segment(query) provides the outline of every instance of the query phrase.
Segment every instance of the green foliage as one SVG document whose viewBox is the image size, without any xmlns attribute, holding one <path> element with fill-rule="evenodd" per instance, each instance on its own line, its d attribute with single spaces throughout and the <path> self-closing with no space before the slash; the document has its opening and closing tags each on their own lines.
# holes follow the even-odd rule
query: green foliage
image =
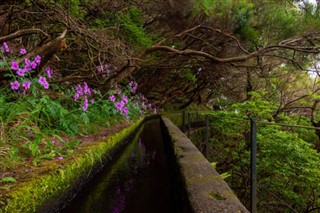
<svg viewBox="0 0 320 213">
<path fill-rule="evenodd" d="M 249 118 L 251 117 L 255 119 L 262 120 L 268 120 L 272 119 L 272 115 L 276 110 L 278 106 L 277 107 L 278 104 L 271 101 L 265 100 L 266 92 L 262 90 L 258 92 L 252 92 L 250 93 L 251 99 L 243 103 L 236 103 L 232 105 L 231 109 L 236 111 L 240 113 L 241 115 L 245 115 Z"/>
<path fill-rule="evenodd" d="M 297 34 L 297 29 L 299 29 L 301 25 L 301 16 L 296 10 L 292 9 L 291 10 L 283 7 L 280 7 L 276 5 L 274 5 L 274 6 L 266 8 L 265 14 L 265 18 L 262 20 L 266 23 L 268 21 L 269 25 L 264 27 L 264 33 L 266 40 L 267 38 L 278 39 L 275 41 L 283 40 L 291 37 Z"/>
<path fill-rule="evenodd" d="M 280 127 L 274 126 L 266 126 L 258 130 L 258 144 L 259 148 L 258 157 L 258 168 L 260 192 L 267 190 L 268 193 L 261 193 L 260 200 L 267 200 L 270 194 L 275 194 L 287 203 L 295 206 L 295 210 L 302 212 L 306 210 L 309 200 L 309 198 L 313 193 L 317 195 L 320 193 L 319 183 L 320 177 L 320 171 L 318 165 L 320 159 L 320 155 L 312 148 L 310 144 L 302 140 L 298 135 L 288 131 L 283 131 Z M 261 201 L 261 205 L 268 205 L 261 208 L 267 208 L 271 211 L 279 210 L 282 206 L 276 203 L 272 204 L 271 203 L 265 204 Z M 315 200 L 315 206 L 320 205 L 320 200 Z M 281 186 L 286 185 L 286 187 Z"/>
<path fill-rule="evenodd" d="M 121 26 L 120 27 L 124 32 L 126 36 L 125 39 L 126 39 L 130 42 L 136 43 L 144 47 L 150 46 L 151 45 L 151 41 L 148 37 L 143 27 L 142 19 L 141 18 L 141 14 L 142 12 L 136 8 L 132 7 L 128 11 L 124 12 L 120 12 L 116 15 L 117 19 L 117 23 Z"/>
<path fill-rule="evenodd" d="M 55 4 L 58 3 L 63 6 L 64 9 L 71 15 L 80 19 L 83 19 L 85 14 L 85 12 L 82 8 L 82 6 L 86 4 L 91 1 L 85 0 L 67 0 L 69 1 L 61 0 L 57 0 L 59 1 L 54 1 Z"/>
<path fill-rule="evenodd" d="M 196 82 L 196 80 L 197 80 L 195 75 L 193 73 L 191 69 L 184 69 L 183 71 L 183 75 L 182 77 L 187 80 L 192 82 Z"/>
<path fill-rule="evenodd" d="M 266 124 L 257 123 L 257 130 L 258 154 L 257 158 L 258 188 L 258 210 L 265 212 L 288 212 L 288 206 L 293 208 L 296 212 L 304 212 L 308 209 L 314 208 L 320 205 L 320 199 L 318 198 L 320 194 L 320 171 L 318 166 L 320 159 L 320 154 L 313 148 L 313 144 L 319 141 L 313 129 L 296 128 Z M 249 198 L 250 193 L 249 189 L 250 167 L 250 129 L 248 117 L 254 118 L 258 120 L 264 120 L 273 121 L 272 114 L 276 111 L 277 106 L 274 102 L 266 101 L 267 97 L 265 91 L 251 93 L 252 96 L 250 100 L 243 103 L 237 103 L 231 106 L 228 111 L 215 111 L 210 114 L 210 131 L 211 139 L 209 160 L 216 162 L 218 173 L 226 174 L 230 175 L 226 180 L 235 191 L 244 204 L 249 206 Z M 278 118 L 284 123 L 311 126 L 310 120 L 302 116 L 295 116 L 289 117 L 284 114 L 280 114 Z"/>
</svg>

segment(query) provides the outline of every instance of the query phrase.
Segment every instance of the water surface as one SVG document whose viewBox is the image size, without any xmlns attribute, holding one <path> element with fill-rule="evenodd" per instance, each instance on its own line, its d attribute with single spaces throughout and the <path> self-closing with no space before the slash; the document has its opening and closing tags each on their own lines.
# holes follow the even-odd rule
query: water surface
<svg viewBox="0 0 320 213">
<path fill-rule="evenodd" d="M 173 184 L 165 149 L 159 119 L 147 122 L 142 129 L 126 147 L 122 153 L 113 162 L 113 164 L 100 173 L 95 176 L 92 181 L 88 183 L 73 201 L 61 212 L 80 213 L 109 213 L 128 212 L 133 213 L 137 212 L 142 213 L 164 213 L 177 212 L 177 208 L 175 204 Z"/>
</svg>

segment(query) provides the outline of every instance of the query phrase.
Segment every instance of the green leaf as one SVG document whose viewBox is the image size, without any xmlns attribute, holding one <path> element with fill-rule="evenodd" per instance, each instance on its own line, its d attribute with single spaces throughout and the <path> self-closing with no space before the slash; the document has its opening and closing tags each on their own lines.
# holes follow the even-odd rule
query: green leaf
<svg viewBox="0 0 320 213">
<path fill-rule="evenodd" d="M 70 140 L 72 141 L 68 142 L 67 147 L 70 148 L 71 148 L 81 143 L 81 141 L 79 140 Z"/>
<path fill-rule="evenodd" d="M 225 179 L 231 176 L 232 175 L 227 172 L 224 173 L 220 174 L 220 177 L 223 179 Z"/>
<path fill-rule="evenodd" d="M 1 179 L 0 178 L 0 182 L 16 182 L 16 179 L 12 177 L 8 176 L 10 177 L 5 177 Z"/>
<path fill-rule="evenodd" d="M 86 124 L 87 124 L 91 121 L 90 120 L 88 116 L 87 113 L 83 112 L 80 116 L 81 120 Z"/>
</svg>

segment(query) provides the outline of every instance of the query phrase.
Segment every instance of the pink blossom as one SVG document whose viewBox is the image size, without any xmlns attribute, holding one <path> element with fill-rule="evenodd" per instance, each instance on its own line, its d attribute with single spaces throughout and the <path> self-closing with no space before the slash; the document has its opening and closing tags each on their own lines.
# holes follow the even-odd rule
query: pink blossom
<svg viewBox="0 0 320 213">
<path fill-rule="evenodd" d="M 81 86 L 79 84 L 77 87 L 77 92 L 80 96 L 81 95 L 83 94 L 83 90 Z"/>
<path fill-rule="evenodd" d="M 95 101 L 96 100 L 92 99 L 90 101 L 93 105 Z"/>
<path fill-rule="evenodd" d="M 41 58 L 38 54 L 35 58 L 35 62 L 39 65 L 41 61 Z"/>
<path fill-rule="evenodd" d="M 88 86 L 86 82 L 84 82 L 84 94 L 89 94 L 90 96 L 91 93 L 90 88 Z"/>
<path fill-rule="evenodd" d="M 123 112 L 124 112 L 127 117 L 128 115 L 128 108 L 126 106 L 123 110 Z"/>
<path fill-rule="evenodd" d="M 30 59 L 27 58 L 23 61 L 25 61 L 25 65 L 30 65 L 31 63 Z"/>
<path fill-rule="evenodd" d="M 3 46 L 5 50 L 5 52 L 10 52 L 10 50 L 6 42 L 3 42 Z"/>
<path fill-rule="evenodd" d="M 74 96 L 74 100 L 78 100 L 79 98 L 79 93 L 75 93 Z"/>
<path fill-rule="evenodd" d="M 121 93 L 121 89 L 119 87 L 117 93 L 119 96 Z"/>
<path fill-rule="evenodd" d="M 19 68 L 19 66 L 18 62 L 14 61 L 12 61 L 11 64 L 11 69 L 16 70 L 20 69 Z"/>
<path fill-rule="evenodd" d="M 115 101 L 115 96 L 113 95 L 111 96 L 110 96 L 109 100 L 113 102 Z"/>
<path fill-rule="evenodd" d="M 49 87 L 49 85 L 45 77 L 40 76 L 38 81 L 42 86 L 43 84 L 44 89 L 48 89 Z"/>
<path fill-rule="evenodd" d="M 17 72 L 16 73 L 17 75 L 23 77 L 25 72 L 24 70 L 19 68 Z"/>
<path fill-rule="evenodd" d="M 31 84 L 30 81 L 26 81 L 21 85 L 23 86 L 25 90 L 29 89 Z"/>
<path fill-rule="evenodd" d="M 100 73 L 102 71 L 101 66 L 97 66 L 98 73 Z"/>
<path fill-rule="evenodd" d="M 49 65 L 46 69 L 46 71 L 48 78 L 52 78 L 52 71 Z"/>
<path fill-rule="evenodd" d="M 63 160 L 63 157 L 62 156 L 58 156 L 57 159 L 59 160 Z"/>
<path fill-rule="evenodd" d="M 82 107 L 85 112 L 88 108 L 88 101 L 89 100 L 85 99 Z"/>
<path fill-rule="evenodd" d="M 37 67 L 37 63 L 34 61 L 32 61 L 31 64 L 30 64 L 32 69 L 35 69 Z"/>
<path fill-rule="evenodd" d="M 127 97 L 123 95 L 122 98 L 123 101 L 126 105 L 128 102 L 128 101 Z"/>
<path fill-rule="evenodd" d="M 123 101 L 119 101 L 121 102 L 116 103 L 116 108 L 119 110 L 117 111 L 122 111 L 122 110 L 124 106 L 124 102 Z"/>
<path fill-rule="evenodd" d="M 27 53 L 26 49 L 22 48 L 20 50 L 20 54 L 23 55 Z"/>
<path fill-rule="evenodd" d="M 20 86 L 19 82 L 17 81 L 12 82 L 10 83 L 12 91 L 13 90 L 18 90 Z"/>
<path fill-rule="evenodd" d="M 24 72 L 28 72 L 33 69 L 31 67 L 29 64 L 24 67 Z"/>
<path fill-rule="evenodd" d="M 154 108 L 154 114 L 157 114 L 157 110 L 158 109 Z"/>
</svg>

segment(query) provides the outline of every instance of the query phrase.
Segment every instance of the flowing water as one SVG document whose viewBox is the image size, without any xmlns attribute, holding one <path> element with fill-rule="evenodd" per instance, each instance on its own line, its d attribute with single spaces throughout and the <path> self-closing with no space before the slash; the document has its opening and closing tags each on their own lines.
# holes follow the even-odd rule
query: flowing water
<svg viewBox="0 0 320 213">
<path fill-rule="evenodd" d="M 112 165 L 108 166 L 105 170 L 95 176 L 84 188 L 72 202 L 64 209 L 60 212 L 80 213 L 82 212 L 91 213 L 116 213 L 120 212 L 141 213 L 162 213 L 179 212 L 179 208 L 176 203 L 174 184 L 164 144 L 164 141 L 160 126 L 160 119 L 147 122 L 140 131 L 129 144 L 125 147 L 123 152 L 114 160 Z"/>
</svg>

